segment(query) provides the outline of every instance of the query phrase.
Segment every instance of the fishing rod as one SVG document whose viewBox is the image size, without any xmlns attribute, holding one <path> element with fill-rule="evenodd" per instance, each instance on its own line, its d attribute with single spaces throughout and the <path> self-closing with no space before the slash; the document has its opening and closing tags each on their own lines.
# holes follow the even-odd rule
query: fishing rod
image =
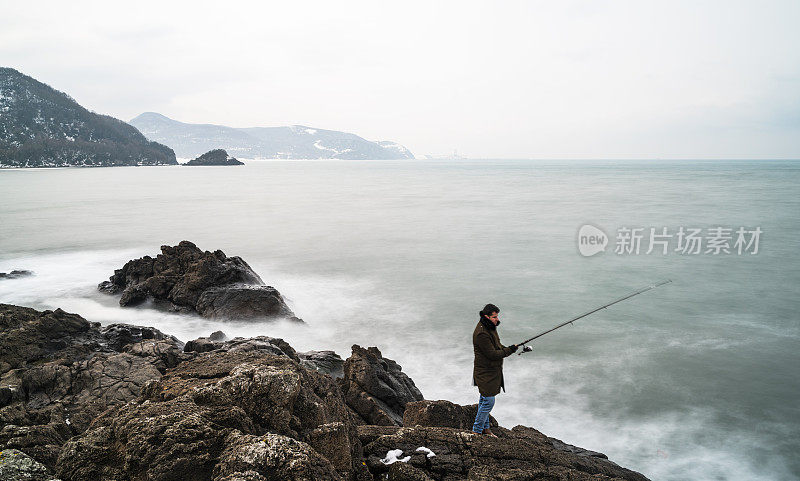
<svg viewBox="0 0 800 481">
<path fill-rule="evenodd" d="M 669 279 L 667 279 L 645 287 L 644 287 L 633 292 L 601 306 L 584 313 L 543 332 L 540 333 L 516 345 L 524 347 L 518 355 L 522 355 L 523 353 L 532 351 L 531 347 L 524 345 L 542 336 L 582 318 L 600 310 L 610 307 L 612 305 L 665 284 L 673 282 Z"/>
</svg>

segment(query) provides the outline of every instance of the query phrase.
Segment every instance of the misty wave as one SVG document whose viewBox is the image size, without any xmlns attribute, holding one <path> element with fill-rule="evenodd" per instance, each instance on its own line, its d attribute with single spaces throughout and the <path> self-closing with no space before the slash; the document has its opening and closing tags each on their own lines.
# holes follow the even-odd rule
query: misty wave
<svg viewBox="0 0 800 481">
<path fill-rule="evenodd" d="M 367 279 L 330 276 L 299 276 L 280 271 L 265 263 L 251 263 L 255 271 L 284 295 L 289 305 L 308 324 L 284 323 L 221 322 L 193 315 L 164 312 L 146 307 L 120 308 L 115 297 L 98 292 L 95 287 L 129 259 L 151 253 L 151 249 L 81 251 L 32 255 L 0 261 L 0 272 L 18 268 L 34 270 L 35 276 L 0 282 L 0 301 L 43 309 L 61 308 L 102 324 L 121 322 L 155 327 L 184 341 L 221 330 L 231 337 L 265 335 L 283 338 L 298 350 L 333 349 L 346 359 L 351 344 L 377 345 L 386 356 L 398 361 L 428 399 L 446 399 L 463 404 L 476 403 L 477 395 L 470 383 L 472 352 L 466 342 L 472 324 L 442 327 L 438 337 L 419 343 L 418 325 L 434 324 L 433 314 L 418 313 L 418 324 L 408 325 L 408 306 L 393 300 Z M 789 435 L 782 426 L 764 426 L 758 437 L 737 429 L 720 429 L 712 408 L 662 412 L 655 416 L 636 416 L 613 406 L 598 407 L 584 387 L 595 378 L 612 379 L 604 389 L 620 391 L 619 396 L 639 389 L 634 372 L 648 368 L 649 358 L 660 349 L 731 349 L 741 344 L 720 339 L 704 339 L 693 344 L 677 342 L 661 346 L 657 342 L 629 348 L 602 359 L 543 355 L 537 350 L 524 356 L 513 356 L 506 361 L 507 393 L 500 395 L 494 413 L 503 426 L 528 425 L 568 443 L 607 454 L 612 461 L 639 471 L 656 480 L 713 479 L 789 479 L 792 475 L 781 458 L 770 454 L 764 443 L 779 443 Z M 754 451 L 764 462 L 753 464 Z"/>
</svg>

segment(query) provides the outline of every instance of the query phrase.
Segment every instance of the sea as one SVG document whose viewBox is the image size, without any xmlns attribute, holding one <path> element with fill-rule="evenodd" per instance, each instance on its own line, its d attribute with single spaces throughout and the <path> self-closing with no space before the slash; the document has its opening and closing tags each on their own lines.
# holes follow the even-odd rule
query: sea
<svg viewBox="0 0 800 481">
<path fill-rule="evenodd" d="M 332 349 L 346 359 L 353 344 L 378 347 L 384 356 L 397 361 L 426 397 L 470 405 L 479 399 L 471 383 L 472 335 L 481 307 L 490 302 L 500 307 L 499 334 L 504 345 L 516 343 L 660 280 L 672 281 L 582 318 L 531 342 L 534 351 L 505 358 L 505 392 L 499 394 L 492 413 L 505 428 L 523 424 L 570 444 L 605 453 L 613 461 L 656 480 L 788 480 L 800 478 L 800 196 L 800 160 L 461 160 L 381 161 L 248 161 L 241 167 L 146 167 L 11 169 L 0 170 L 0 273 L 22 268 L 36 272 L 32 277 L 0 280 L 0 302 L 46 309 L 61 308 L 102 324 L 123 322 L 156 327 L 185 341 L 222 329 L 229 337 L 265 335 L 286 339 L 297 351 Z M 159 247 L 184 241 L 245 259 L 266 283 L 277 288 L 305 324 L 220 322 L 148 308 L 120 308 L 116 298 L 98 292 L 96 286 L 130 259 L 159 253 Z"/>
</svg>

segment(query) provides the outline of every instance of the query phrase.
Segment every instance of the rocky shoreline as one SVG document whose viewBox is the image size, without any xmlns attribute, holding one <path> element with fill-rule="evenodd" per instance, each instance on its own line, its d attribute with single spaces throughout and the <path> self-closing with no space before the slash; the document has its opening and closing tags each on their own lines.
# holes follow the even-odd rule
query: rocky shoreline
<svg viewBox="0 0 800 481">
<path fill-rule="evenodd" d="M 546 436 L 531 427 L 496 428 L 497 439 L 469 432 L 476 406 L 459 406 L 448 401 L 427 401 L 397 363 L 383 357 L 377 348 L 353 346 L 351 356 L 344 361 L 332 351 L 299 353 L 283 340 L 264 336 L 226 340 L 201 338 L 185 343 L 154 328 L 121 324 L 103 326 L 62 310 L 42 311 L 0 303 L 0 475 L 3 479 L 68 480 L 106 479 L 203 480 L 354 480 L 391 479 L 395 480 L 518 479 L 589 480 L 606 479 L 647 480 L 643 475 L 616 465 L 600 453 L 583 450 Z M 404 457 L 388 465 L 388 453 L 399 449 Z"/>
<path fill-rule="evenodd" d="M 470 432 L 477 405 L 462 406 L 443 400 L 427 400 L 397 362 L 384 357 L 378 348 L 354 345 L 347 360 L 330 350 L 298 352 L 284 340 L 267 336 L 228 339 L 221 331 L 186 342 L 152 327 L 91 322 L 77 314 L 0 304 L 0 480 L 198 480 L 223 481 L 312 480 L 567 480 L 648 480 L 644 475 L 610 462 L 604 454 L 572 446 L 524 425 L 506 429 L 491 418 L 497 438 Z M 197 303 L 210 290 L 238 289 L 243 285 L 267 287 L 242 259 L 201 250 L 186 240 L 175 247 L 163 246 L 159 256 L 131 260 L 100 288 L 121 295 L 121 299 L 159 300 L 162 307 L 205 314 Z M 222 297 L 221 313 L 242 312 L 236 296 Z M 258 297 L 244 313 L 256 312 L 251 319 L 266 319 Z"/>
</svg>

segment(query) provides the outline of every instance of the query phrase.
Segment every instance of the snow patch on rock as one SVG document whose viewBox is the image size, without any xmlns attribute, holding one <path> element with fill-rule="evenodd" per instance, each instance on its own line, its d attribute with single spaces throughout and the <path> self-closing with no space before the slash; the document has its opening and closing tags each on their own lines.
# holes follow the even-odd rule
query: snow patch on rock
<svg viewBox="0 0 800 481">
<path fill-rule="evenodd" d="M 400 462 L 408 462 L 412 456 L 407 456 L 402 458 L 398 458 L 404 453 L 401 449 L 396 449 L 387 451 L 386 457 L 380 460 L 384 465 L 389 465 L 399 461 Z"/>
<path fill-rule="evenodd" d="M 427 458 L 430 458 L 436 456 L 434 452 L 428 448 L 426 447 L 418 447 L 415 452 L 422 452 L 426 453 Z"/>
</svg>

